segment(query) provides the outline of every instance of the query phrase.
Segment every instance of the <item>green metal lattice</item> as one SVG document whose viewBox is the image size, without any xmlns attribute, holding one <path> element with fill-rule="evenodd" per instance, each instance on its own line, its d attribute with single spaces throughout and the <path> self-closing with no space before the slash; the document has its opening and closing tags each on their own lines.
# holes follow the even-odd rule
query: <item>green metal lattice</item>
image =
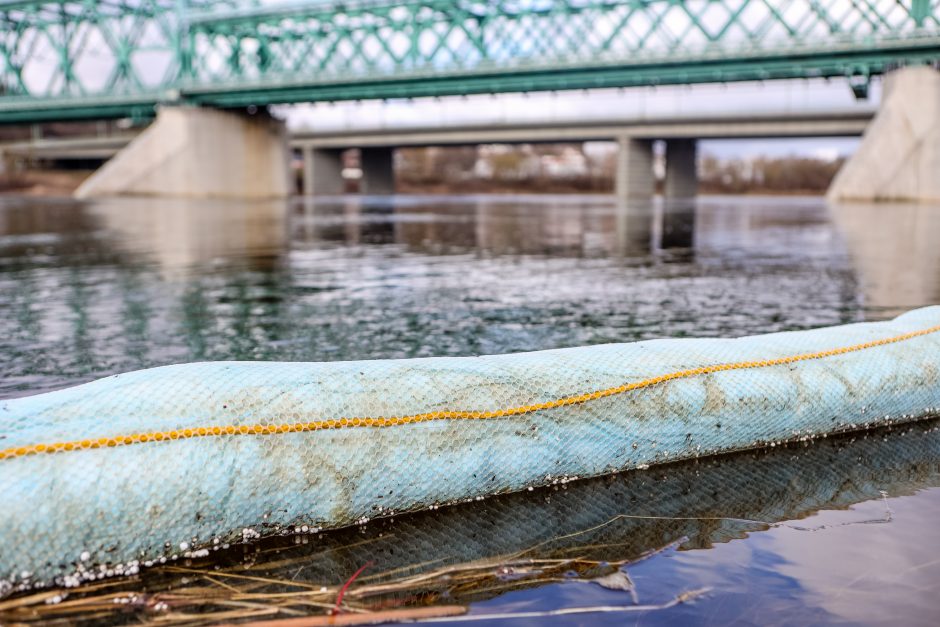
<svg viewBox="0 0 940 627">
<path fill-rule="evenodd" d="M 774 79 L 845 76 L 863 80 L 902 64 L 940 61 L 940 0 L 404 0 L 364 0 L 263 3 L 241 0 L 63 0 L 55 2 L 0 1 L 0 121 L 152 114 L 155 103 L 189 102 L 226 108 L 294 102 Z"/>
</svg>

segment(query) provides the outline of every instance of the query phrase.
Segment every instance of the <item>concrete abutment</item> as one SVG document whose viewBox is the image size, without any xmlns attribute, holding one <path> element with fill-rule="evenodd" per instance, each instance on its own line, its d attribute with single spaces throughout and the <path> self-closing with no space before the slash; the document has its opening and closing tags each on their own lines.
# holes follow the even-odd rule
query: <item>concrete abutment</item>
<svg viewBox="0 0 940 627">
<path fill-rule="evenodd" d="M 857 150 L 843 166 L 831 184 L 827 197 L 831 201 L 940 201 L 940 71 L 924 66 L 903 68 L 886 76 L 882 101 L 877 113 L 865 132 Z"/>
<path fill-rule="evenodd" d="M 74 194 L 79 198 L 131 195 L 188 198 L 236 198 L 249 200 L 287 197 L 291 192 L 287 132 L 283 123 L 264 114 L 250 115 L 204 108 L 180 106 L 160 108 L 155 122 L 123 148 L 80 186 Z"/>
</svg>

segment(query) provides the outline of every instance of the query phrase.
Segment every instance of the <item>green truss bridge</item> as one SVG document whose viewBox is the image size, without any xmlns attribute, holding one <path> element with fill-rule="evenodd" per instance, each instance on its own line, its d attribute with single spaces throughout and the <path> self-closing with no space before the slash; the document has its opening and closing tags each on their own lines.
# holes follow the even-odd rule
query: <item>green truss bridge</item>
<svg viewBox="0 0 940 627">
<path fill-rule="evenodd" d="M 151 118 L 157 105 L 186 103 L 232 109 L 284 103 L 370 99 L 824 77 L 846 77 L 857 93 L 864 94 L 869 78 L 903 65 L 940 62 L 940 0 L 400 0 L 312 0 L 300 2 L 263 2 L 244 0 L 0 0 L 0 123 L 24 123 L 66 119 Z"/>
</svg>

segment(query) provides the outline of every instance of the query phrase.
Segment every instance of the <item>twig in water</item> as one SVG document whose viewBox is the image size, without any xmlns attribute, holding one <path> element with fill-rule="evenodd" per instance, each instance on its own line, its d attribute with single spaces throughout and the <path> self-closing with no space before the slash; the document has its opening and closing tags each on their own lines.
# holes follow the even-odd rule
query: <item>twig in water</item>
<svg viewBox="0 0 940 627">
<path fill-rule="evenodd" d="M 711 588 L 703 588 L 683 592 L 666 603 L 655 605 L 600 606 L 568 608 L 553 610 L 539 611 L 474 614 L 427 619 L 414 622 L 423 623 L 474 622 L 493 620 L 503 620 L 529 618 L 543 618 L 557 616 L 598 613 L 617 613 L 650 611 L 667 609 L 693 600 L 709 592 Z"/>
<path fill-rule="evenodd" d="M 374 563 L 372 561 L 367 562 L 356 571 L 353 574 L 344 584 L 340 589 L 338 593 L 336 603 L 334 608 L 331 614 L 335 615 L 340 613 L 341 605 L 344 596 L 348 588 L 359 575 L 370 566 Z"/>
<path fill-rule="evenodd" d="M 467 608 L 463 606 L 432 606 L 428 607 L 383 610 L 366 614 L 347 614 L 336 616 L 310 616 L 301 618 L 275 619 L 243 623 L 241 627 L 336 627 L 370 625 L 382 623 L 417 622 L 430 617 L 452 616 L 465 613 Z M 231 624 L 215 625 L 215 627 L 236 627 Z"/>
</svg>

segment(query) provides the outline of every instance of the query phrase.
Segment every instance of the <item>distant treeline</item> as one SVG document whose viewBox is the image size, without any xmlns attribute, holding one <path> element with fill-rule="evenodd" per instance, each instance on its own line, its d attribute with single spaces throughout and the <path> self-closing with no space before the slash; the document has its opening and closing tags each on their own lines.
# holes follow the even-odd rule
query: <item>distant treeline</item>
<svg viewBox="0 0 940 627">
<path fill-rule="evenodd" d="M 404 192 L 485 192 L 489 191 L 610 192 L 614 186 L 614 175 L 617 158 L 614 148 L 585 151 L 581 144 L 537 144 L 531 145 L 505 146 L 406 148 L 398 150 L 396 161 L 397 187 Z M 823 194 L 845 159 L 829 160 L 799 156 L 722 159 L 707 154 L 699 158 L 700 191 L 707 193 L 739 194 L 750 193 L 803 194 Z M 661 158 L 656 168 L 661 174 L 663 166 Z"/>
<path fill-rule="evenodd" d="M 576 192 L 609 192 L 612 186 L 616 155 L 587 155 L 580 146 L 571 144 L 527 144 L 416 148 L 403 148 L 396 152 L 396 185 L 400 191 L 421 193 L 532 192 L 571 193 Z"/>
<path fill-rule="evenodd" d="M 830 183 L 844 162 L 844 157 L 833 160 L 826 160 L 817 158 L 792 156 L 772 158 L 768 157 L 760 157 L 749 159 L 731 159 L 723 160 L 711 155 L 705 155 L 699 162 L 699 178 L 701 191 L 705 192 L 734 194 L 759 192 L 776 193 L 825 193 Z"/>
</svg>

